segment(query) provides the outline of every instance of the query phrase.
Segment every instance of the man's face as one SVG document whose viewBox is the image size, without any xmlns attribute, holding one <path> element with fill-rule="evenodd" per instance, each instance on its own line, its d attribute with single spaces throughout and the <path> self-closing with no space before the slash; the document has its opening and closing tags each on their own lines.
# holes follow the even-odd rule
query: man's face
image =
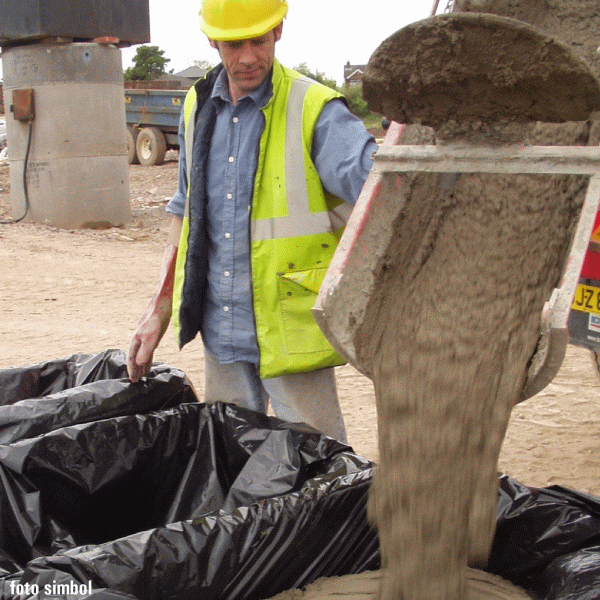
<svg viewBox="0 0 600 600">
<path fill-rule="evenodd" d="M 275 43 L 281 38 L 282 22 L 273 30 L 257 38 L 235 41 L 210 41 L 211 45 L 218 50 L 221 60 L 228 74 L 230 93 L 234 104 L 242 97 L 256 90 L 263 82 L 267 76 L 273 64 L 275 51 Z"/>
</svg>

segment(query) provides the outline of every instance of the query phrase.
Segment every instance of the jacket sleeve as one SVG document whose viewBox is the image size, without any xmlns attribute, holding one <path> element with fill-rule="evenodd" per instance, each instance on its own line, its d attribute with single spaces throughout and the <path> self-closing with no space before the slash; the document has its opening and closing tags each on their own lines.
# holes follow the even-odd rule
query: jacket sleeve
<svg viewBox="0 0 600 600">
<path fill-rule="evenodd" d="M 328 192 L 354 205 L 358 197 L 373 163 L 371 156 L 378 148 L 374 138 L 365 128 L 361 120 L 352 114 L 342 100 L 334 99 L 327 103 L 320 114 L 314 133 L 311 156 L 319 174 L 323 186 Z"/>
</svg>

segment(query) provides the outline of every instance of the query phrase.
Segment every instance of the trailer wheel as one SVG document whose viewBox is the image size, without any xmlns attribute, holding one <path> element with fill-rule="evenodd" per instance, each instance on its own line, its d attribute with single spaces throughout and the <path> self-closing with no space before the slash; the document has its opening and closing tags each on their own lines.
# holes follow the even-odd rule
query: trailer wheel
<svg viewBox="0 0 600 600">
<path fill-rule="evenodd" d="M 159 165 L 163 163 L 166 154 L 167 146 L 165 136 L 158 128 L 152 127 L 140 129 L 136 142 L 137 156 L 141 164 L 145 166 Z"/>
<path fill-rule="evenodd" d="M 127 129 L 127 146 L 128 164 L 139 164 L 139 159 L 137 155 L 136 143 L 139 132 L 139 128 L 128 126 Z"/>
</svg>

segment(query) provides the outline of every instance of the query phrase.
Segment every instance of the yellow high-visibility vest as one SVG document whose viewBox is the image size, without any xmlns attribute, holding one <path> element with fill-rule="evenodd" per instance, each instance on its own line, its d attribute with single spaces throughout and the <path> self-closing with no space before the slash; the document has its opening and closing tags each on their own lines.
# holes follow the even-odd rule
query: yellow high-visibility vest
<svg viewBox="0 0 600 600">
<path fill-rule="evenodd" d="M 309 371 L 342 364 L 344 360 L 335 352 L 313 319 L 311 309 L 352 207 L 325 191 L 310 155 L 315 125 L 325 104 L 340 94 L 307 78 L 275 61 L 273 67 L 273 96 L 263 109 L 266 124 L 260 140 L 250 219 L 253 304 L 260 356 L 260 373 L 262 378 Z M 192 163 L 195 136 L 203 134 L 208 141 L 210 136 L 198 132 L 211 117 L 204 117 L 198 95 L 203 86 L 198 84 L 188 92 L 184 108 L 186 150 L 188 173 L 188 194 L 178 254 L 173 306 L 174 323 L 180 347 L 194 337 L 200 328 L 202 307 L 195 306 L 192 293 L 202 298 L 202 265 L 190 269 L 190 259 L 202 262 L 205 252 L 196 241 L 203 213 L 196 204 L 207 199 L 193 197 L 192 190 L 195 167 Z"/>
</svg>

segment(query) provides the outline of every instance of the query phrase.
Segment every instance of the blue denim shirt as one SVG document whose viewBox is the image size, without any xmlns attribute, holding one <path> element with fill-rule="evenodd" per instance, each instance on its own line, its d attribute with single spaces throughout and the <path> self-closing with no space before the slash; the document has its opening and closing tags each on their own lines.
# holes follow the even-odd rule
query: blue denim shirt
<svg viewBox="0 0 600 600">
<path fill-rule="evenodd" d="M 202 334 L 204 345 L 222 363 L 242 361 L 259 363 L 259 352 L 253 314 L 250 267 L 250 209 L 260 136 L 264 127 L 264 116 L 260 109 L 268 102 L 272 94 L 271 77 L 267 78 L 260 88 L 240 99 L 236 106 L 231 102 L 226 73 L 224 69 L 217 80 L 211 98 L 217 109 L 217 118 L 209 153 L 207 189 L 208 197 L 209 268 L 207 298 L 204 311 Z M 371 157 L 377 146 L 374 139 L 365 129 L 361 121 L 352 115 L 342 101 L 334 100 L 327 104 L 320 115 L 313 137 L 312 157 L 325 190 L 352 204 L 356 201 L 372 165 Z M 182 118 L 180 123 L 179 188 L 165 210 L 183 217 L 187 190 L 186 160 Z"/>
</svg>

